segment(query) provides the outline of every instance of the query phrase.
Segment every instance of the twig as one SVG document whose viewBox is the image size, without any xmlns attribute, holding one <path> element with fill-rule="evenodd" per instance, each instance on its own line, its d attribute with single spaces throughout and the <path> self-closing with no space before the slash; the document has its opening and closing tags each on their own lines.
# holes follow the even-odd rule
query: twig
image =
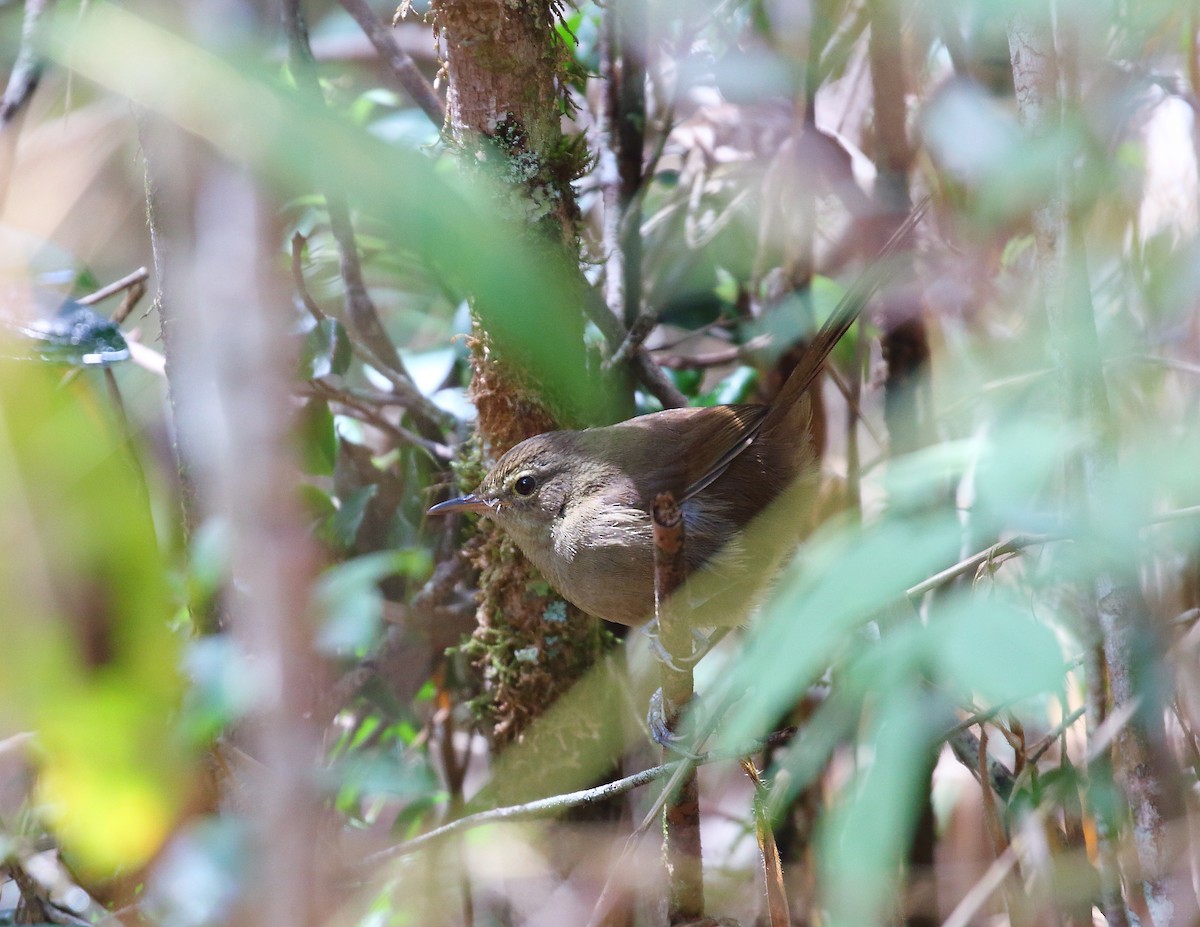
<svg viewBox="0 0 1200 927">
<path fill-rule="evenodd" d="M 964 896 L 941 927 L 965 927 L 976 922 L 976 915 L 991 896 L 1006 880 L 1017 863 L 1017 855 L 1011 843 L 1001 855 L 997 857 L 981 877 Z M 1040 813 L 1036 808 L 1034 814 Z"/>
<path fill-rule="evenodd" d="M 976 569 L 981 565 L 1000 556 L 1019 552 L 1027 547 L 1044 544 L 1053 541 L 1066 540 L 1066 536 L 1043 534 L 1021 534 L 991 546 L 909 588 L 905 594 L 910 601 L 914 602 L 925 594 L 948 583 L 959 576 Z"/>
<path fill-rule="evenodd" d="M 327 174 L 321 177 L 331 232 L 339 248 L 340 270 L 345 289 L 345 309 L 347 321 L 376 359 L 374 365 L 391 372 L 393 385 L 405 384 L 401 389 L 412 399 L 407 411 L 416 419 L 419 430 L 431 437 L 447 426 L 449 417 L 434 405 L 415 388 L 395 346 L 383 326 L 376 307 L 366 287 L 358 252 L 357 243 L 346 195 Z M 298 84 L 316 100 L 323 100 L 308 35 L 299 0 L 288 0 L 284 4 L 284 16 L 293 71 Z"/>
<path fill-rule="evenodd" d="M 757 839 L 764 870 L 765 893 L 767 898 L 768 914 L 770 927 L 786 927 L 791 924 L 787 893 L 785 888 L 779 851 L 772 829 L 767 789 L 757 768 L 749 758 L 742 758 L 740 765 L 750 780 L 755 792 L 753 807 Z"/>
<path fill-rule="evenodd" d="M 293 235 L 291 242 L 291 269 L 293 284 L 302 303 L 307 310 L 318 323 L 326 320 L 327 316 L 310 294 L 304 275 L 302 260 L 306 239 L 298 232 Z"/>
<path fill-rule="evenodd" d="M 110 321 L 117 326 L 122 325 L 131 313 L 133 309 L 146 293 L 147 287 L 145 281 L 134 281 L 126 291 L 119 306 L 110 316 Z"/>
<path fill-rule="evenodd" d="M 681 356 L 675 355 L 663 357 L 657 357 L 656 361 L 660 366 L 672 369 L 692 369 L 712 367 L 735 362 L 741 359 L 744 353 L 745 346 L 730 346 L 730 347 L 706 353 L 689 356 Z"/>
<path fill-rule="evenodd" d="M 1066 717 L 1050 732 L 1045 736 L 1037 747 L 1031 752 L 1028 760 L 1029 764 L 1036 764 L 1053 745 L 1055 741 L 1080 719 L 1086 712 L 1086 706 L 1081 706 Z"/>
<path fill-rule="evenodd" d="M 392 33 L 364 0 L 340 0 L 341 6 L 353 17 L 370 41 L 393 72 L 399 83 L 417 105 L 440 130 L 445 121 L 445 110 L 435 90 L 420 71 L 411 57 L 401 49 Z"/>
<path fill-rule="evenodd" d="M 372 866 L 395 858 L 409 855 L 430 845 L 465 831 L 489 824 L 530 820 L 555 816 L 573 808 L 597 804 L 626 793 L 668 775 L 689 760 L 680 759 L 660 765 L 600 786 L 536 800 L 518 805 L 490 809 L 467 815 L 405 842 L 370 854 L 363 861 L 363 865 Z M 710 762 L 731 757 L 711 755 L 698 761 Z"/>
<path fill-rule="evenodd" d="M 415 384 L 406 375 L 391 368 L 379 359 L 372 349 L 348 332 L 351 350 L 389 382 L 394 390 L 395 403 L 416 416 L 433 422 L 441 429 L 451 429 L 454 424 L 453 416 L 436 406 L 416 388 Z M 320 323 L 329 318 L 312 297 L 307 287 L 301 262 L 304 238 L 297 234 L 291 242 L 291 267 L 294 286 L 305 309 Z M 431 438 L 420 439 L 440 444 Z"/>
<path fill-rule="evenodd" d="M 300 385 L 298 390 L 301 395 L 308 395 L 337 403 L 351 410 L 360 418 L 389 435 L 396 441 L 410 444 L 423 450 L 439 463 L 444 464 L 453 458 L 453 450 L 447 445 L 422 437 L 387 419 L 369 405 L 372 400 L 362 398 L 349 391 L 337 388 L 322 380 L 312 380 L 310 386 Z M 401 397 L 392 397 L 394 404 L 403 405 Z"/>
<path fill-rule="evenodd" d="M 979 739 L 970 730 L 964 729 L 951 734 L 945 739 L 956 758 L 964 766 L 978 779 L 983 774 L 978 765 Z M 986 775 L 991 788 L 1005 801 L 1012 794 L 1016 778 L 1004 765 L 989 757 L 986 769 Z"/>
<path fill-rule="evenodd" d="M 16 58 L 0 104 L 0 210 L 6 198 L 15 161 L 17 142 L 25 107 L 36 89 L 43 71 L 44 63 L 37 49 L 45 13 L 53 4 L 54 0 L 26 0 L 20 42 Z"/>
<path fill-rule="evenodd" d="M 642 346 L 630 356 L 629 361 L 634 374 L 647 390 L 667 408 L 680 408 L 688 405 L 688 400 L 665 375 L 649 356 Z M 619 322 L 596 290 L 589 287 L 583 293 L 584 310 L 588 318 L 597 326 L 611 350 L 616 350 L 625 335 Z"/>
<path fill-rule="evenodd" d="M 843 377 L 834 364 L 830 363 L 825 368 L 826 372 L 846 401 L 853 420 L 861 423 L 877 446 L 881 448 L 886 447 L 887 443 L 863 413 L 861 409 L 860 398 L 857 393 Z M 864 340 L 861 335 L 856 344 L 863 344 Z M 859 380 L 856 370 L 855 375 L 856 382 Z"/>
<path fill-rule="evenodd" d="M 129 274 L 77 300 L 81 305 L 92 306 L 121 291 L 134 288 L 139 284 L 143 284 L 150 277 L 147 267 L 141 267 Z M 119 324 L 120 320 L 114 318 L 113 321 Z"/>
<path fill-rule="evenodd" d="M 664 492 L 656 496 L 651 510 L 654 545 L 655 591 L 655 611 L 660 641 L 671 659 L 661 662 L 660 669 L 664 720 L 669 738 L 677 733 L 681 716 L 693 698 L 694 683 L 691 664 L 693 641 L 687 614 L 669 600 L 683 583 L 685 574 L 685 536 L 683 515 L 672 493 Z M 667 795 L 664 819 L 664 851 L 668 880 L 668 920 L 673 925 L 703 917 L 704 906 L 698 780 L 694 769 Z M 664 745 L 665 756 L 671 748 Z"/>
</svg>

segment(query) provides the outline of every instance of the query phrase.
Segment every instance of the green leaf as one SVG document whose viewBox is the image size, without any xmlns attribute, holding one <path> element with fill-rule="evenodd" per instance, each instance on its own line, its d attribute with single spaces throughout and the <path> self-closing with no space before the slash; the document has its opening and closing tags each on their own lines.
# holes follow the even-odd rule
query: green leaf
<svg viewBox="0 0 1200 927">
<path fill-rule="evenodd" d="M 846 644 L 852 633 L 891 604 L 905 605 L 905 589 L 957 560 L 961 530 L 952 514 L 935 514 L 886 520 L 870 527 L 830 524 L 807 541 L 797 559 L 782 576 L 758 617 L 752 622 L 744 656 L 723 681 L 729 692 L 748 693 L 734 708 L 723 735 L 731 743 L 740 743 L 762 731 L 792 705 Z"/>
<path fill-rule="evenodd" d="M 354 544 L 368 505 L 378 491 L 376 483 L 358 488 L 340 500 L 340 504 L 329 525 L 329 538 L 340 550 L 350 550 Z"/>
<path fill-rule="evenodd" d="M 173 726 L 182 687 L 177 669 L 179 642 L 170 626 L 177 607 L 156 535 L 147 486 L 129 459 L 125 437 L 109 426 L 110 417 L 97 414 L 86 384 L 58 387 L 60 376 L 42 365 L 0 363 L 0 541 L 6 554 L 0 559 L 0 639 L 10 658 L 0 674 L 0 702 L 15 729 L 35 730 L 40 754 L 37 799 L 62 844 L 88 875 L 103 876 L 138 867 L 157 852 L 173 825 L 187 789 L 189 752 Z"/>
<path fill-rule="evenodd" d="M 317 642 L 322 651 L 337 655 L 358 653 L 372 643 L 378 632 L 383 614 L 383 600 L 377 586 L 381 580 L 394 575 L 423 576 L 432 568 L 428 551 L 414 550 L 377 552 L 328 568 L 317 581 L 314 597 L 321 619 Z"/>
<path fill-rule="evenodd" d="M 963 593 L 939 607 L 936 621 L 930 626 L 939 672 L 964 692 L 976 693 L 989 704 L 1006 704 L 1038 694 L 1055 693 L 1064 685 L 1065 666 L 1060 645 L 1053 631 L 1030 617 L 1027 611 L 1019 608 L 1003 594 L 984 595 Z"/>
<path fill-rule="evenodd" d="M 343 375 L 349 368 L 352 356 L 349 339 L 345 327 L 338 321 L 329 317 L 315 321 L 307 333 L 301 347 L 300 360 L 300 376 L 305 379 L 316 379 L 332 375 Z"/>
<path fill-rule="evenodd" d="M 334 424 L 334 418 L 327 401 L 313 399 L 307 402 L 301 408 L 298 431 L 301 444 L 301 456 L 304 472 L 313 475 L 327 476 L 332 475 L 336 458 L 337 446 L 337 436 Z"/>
<path fill-rule="evenodd" d="M 892 899 L 903 856 L 914 827 L 930 749 L 928 725 L 920 687 L 911 683 L 898 690 L 892 690 L 873 704 L 874 715 L 862 754 L 869 758 L 823 820 L 817 837 L 824 899 L 830 910 L 830 924 L 845 927 L 884 923 L 883 912 Z"/>
</svg>

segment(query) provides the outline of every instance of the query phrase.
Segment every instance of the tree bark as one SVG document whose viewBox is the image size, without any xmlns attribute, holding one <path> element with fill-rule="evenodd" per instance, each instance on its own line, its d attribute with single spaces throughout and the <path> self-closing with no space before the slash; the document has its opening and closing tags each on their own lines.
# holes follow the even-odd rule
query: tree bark
<svg viewBox="0 0 1200 927">
<path fill-rule="evenodd" d="M 565 136 L 560 125 L 564 103 L 562 75 L 569 55 L 556 33 L 556 4 L 544 0 L 440 0 L 432 5 L 433 20 L 445 43 L 449 127 L 465 168 L 488 169 L 513 196 L 509 206 L 527 221 L 534 244 L 546 247 L 548 259 L 578 263 L 577 207 L 571 182 L 583 167 L 582 144 Z M 493 739 L 500 746 L 519 739 L 529 723 L 582 675 L 600 653 L 598 623 L 552 593 L 517 549 L 495 526 L 485 523 L 470 544 L 470 558 L 479 569 L 482 593 L 474 650 L 490 689 Z M 537 381 L 537 372 L 523 369 L 477 325 L 472 349 L 472 393 L 479 413 L 478 430 L 486 455 L 494 458 L 531 435 L 577 423 L 566 421 Z M 562 312 L 576 314 L 580 341 L 584 333 L 581 307 L 563 305 Z"/>
</svg>

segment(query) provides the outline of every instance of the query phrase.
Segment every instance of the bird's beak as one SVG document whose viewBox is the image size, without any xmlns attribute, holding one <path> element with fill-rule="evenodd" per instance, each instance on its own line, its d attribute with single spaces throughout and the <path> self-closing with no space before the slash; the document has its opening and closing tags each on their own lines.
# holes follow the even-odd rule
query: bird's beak
<svg viewBox="0 0 1200 927">
<path fill-rule="evenodd" d="M 484 514 L 491 512 L 492 508 L 488 501 L 473 493 L 465 495 L 444 501 L 433 506 L 427 511 L 426 515 L 437 515 L 458 512 L 470 512 Z"/>
</svg>

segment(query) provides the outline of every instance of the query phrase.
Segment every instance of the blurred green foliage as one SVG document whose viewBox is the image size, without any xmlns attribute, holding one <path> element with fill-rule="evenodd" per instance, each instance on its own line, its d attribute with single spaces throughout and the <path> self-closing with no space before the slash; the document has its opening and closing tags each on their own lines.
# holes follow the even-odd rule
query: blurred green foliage
<svg viewBox="0 0 1200 927">
<path fill-rule="evenodd" d="M 771 729 L 823 677 L 832 690 L 778 762 L 780 804 L 845 759 L 846 769 L 814 838 L 824 898 L 837 924 L 879 923 L 895 887 L 935 754 L 966 713 L 1013 718 L 1043 737 L 1079 706 L 1082 664 L 1097 635 L 1081 599 L 1098 570 L 1115 565 L 1146 578 L 1165 637 L 1200 538 L 1190 517 L 1157 524 L 1161 513 L 1200 502 L 1193 323 L 1200 281 L 1193 224 L 1144 229 L 1150 158 L 1130 115 L 1166 83 L 1123 62 L 1174 60 L 1186 32 L 1172 4 L 1059 6 L 1060 19 L 1080 22 L 1080 55 L 1103 75 L 1055 131 L 1031 134 L 998 84 L 945 77 L 948 49 L 936 33 L 957 20 L 967 51 L 985 56 L 1012 3 L 934 4 L 939 21 L 914 34 L 925 43 L 912 138 L 921 153 L 912 175 L 937 195 L 926 246 L 936 371 L 933 445 L 903 458 L 871 445 L 863 455 L 864 505 L 828 519 L 806 543 L 713 683 L 706 705 L 733 703 L 716 742 L 732 748 Z M 186 553 L 175 548 L 171 492 L 143 444 L 129 445 L 96 381 L 33 364 L 0 366 L 0 634 L 10 655 L 0 676 L 0 721 L 39 732 L 38 807 L 82 872 L 104 876 L 144 864 L 172 832 L 192 786 L 194 752 L 247 718 L 256 697 L 253 673 L 228 635 L 189 638 L 201 610 L 217 607 L 229 574 L 227 530 L 217 521 L 201 524 Z M 281 226 L 305 239 L 304 283 L 317 304 L 337 307 L 345 289 L 320 187 L 346 193 L 353 207 L 367 280 L 418 392 L 461 418 L 438 439 L 450 443 L 466 430 L 461 345 L 469 299 L 490 336 L 534 373 L 572 425 L 609 421 L 615 414 L 585 330 L 578 276 L 563 254 L 531 239 L 485 174 L 456 171 L 433 126 L 392 91 L 324 82 L 334 107 L 298 97 L 287 75 L 251 56 L 221 58 L 113 4 L 99 3 L 81 20 L 60 21 L 49 46 L 55 62 L 108 91 L 169 118 L 254 173 L 282 200 Z M 704 126 L 705 165 L 667 156 L 644 194 L 647 298 L 685 337 L 704 332 L 743 353 L 711 375 L 699 365 L 668 374 L 694 405 L 753 400 L 759 368 L 830 313 L 850 275 L 814 274 L 802 288 L 749 319 L 744 301 L 766 299 L 755 261 L 781 245 L 758 240 L 762 213 L 796 214 L 794 195 L 813 193 L 816 226 L 837 208 L 837 182 L 800 192 L 743 172 L 739 144 L 778 156 L 777 126 Z M 394 631 L 385 618 L 388 598 L 412 600 L 436 572 L 434 543 L 420 525 L 430 484 L 440 478 L 432 438 L 377 452 L 368 415 L 306 392 L 296 434 L 311 531 L 335 560 L 314 585 L 318 650 L 339 667 L 372 657 Z M 391 691 L 356 692 L 331 725 L 327 765 L 313 774 L 330 806 L 354 829 L 387 824 L 396 838 L 413 836 L 457 802 L 444 781 L 454 742 L 435 760 L 429 741 L 465 717 L 417 659 Z M 804 73 L 834 80 L 855 66 L 856 14 L 845 2 L 817 3 L 803 29 L 777 4 L 750 2 L 658 10 L 680 48 L 676 92 L 735 101 L 794 91 Z M 1046 325 L 1032 214 L 1062 192 L 1061 165 L 1069 165 L 1070 217 L 1087 233 L 1090 293 L 1111 420 L 1064 408 L 1063 351 Z M 1030 767 L 1005 799 L 1005 824 L 1047 807 L 1078 818 L 1083 794 L 1091 815 L 1119 830 L 1129 813 L 1106 765 L 1064 753 L 1055 767 Z M 335 310 L 323 318 L 297 310 L 299 379 L 369 392 L 384 388 Z M 227 887 L 248 850 L 238 830 L 205 820 L 178 832 L 157 884 L 163 911 L 179 911 L 170 876 L 189 868 Z M 480 801 L 582 787 L 612 756 L 565 762 L 534 780 L 510 754 Z M 533 737 L 564 744 L 599 732 L 614 755 L 624 743 L 620 718 L 591 719 L 604 679 L 594 678 Z M 1020 553 L 995 558 L 924 599 L 907 590 L 966 556 L 1016 531 L 1045 535 Z M 569 10 L 560 37 L 580 39 L 571 79 L 581 93 L 600 68 L 600 6 Z M 1068 465 L 1095 447 L 1119 459 L 1121 468 L 1076 486 Z M 186 914 L 186 923 L 214 923 L 229 900 L 214 888 L 212 909 Z M 421 906 L 377 902 L 370 924 Z M 1149 681 L 1172 674 L 1162 654 L 1139 669 Z M 858 377 L 851 338 L 834 361 Z M 424 625 L 410 647 L 446 644 Z M 96 283 L 81 266 L 76 289 Z"/>
<path fill-rule="evenodd" d="M 8 721 L 37 731 L 41 764 L 37 800 L 63 841 L 63 848 L 85 873 L 104 876 L 148 861 L 170 831 L 189 789 L 190 747 L 174 720 L 183 688 L 178 668 L 180 642 L 170 622 L 176 608 L 140 462 L 132 457 L 110 412 L 85 380 L 60 388 L 61 369 L 11 361 L 0 367 L 0 527 L 5 555 L 0 561 L 0 633 L 10 658 L 0 676 L 0 696 Z"/>
</svg>

